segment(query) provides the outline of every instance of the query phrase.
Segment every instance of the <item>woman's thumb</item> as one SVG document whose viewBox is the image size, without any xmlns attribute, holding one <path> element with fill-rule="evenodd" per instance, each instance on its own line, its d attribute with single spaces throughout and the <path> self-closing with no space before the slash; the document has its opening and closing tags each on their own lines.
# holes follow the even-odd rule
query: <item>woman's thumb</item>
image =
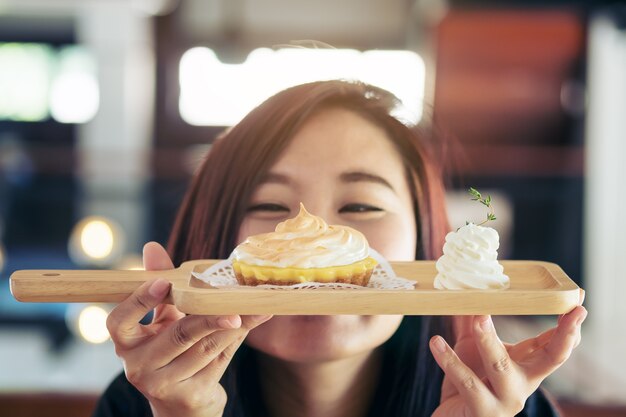
<svg viewBox="0 0 626 417">
<path fill-rule="evenodd" d="M 145 269 L 155 271 L 173 269 L 174 266 L 166 250 L 158 242 L 149 242 L 144 245 L 143 252 L 143 261 Z M 153 318 L 153 322 L 171 321 L 179 319 L 186 315 L 175 308 L 175 306 L 166 304 L 160 304 L 155 309 Z"/>
<path fill-rule="evenodd" d="M 149 242 L 144 245 L 143 250 L 143 262 L 145 270 L 151 271 L 158 270 L 164 270 L 173 269 L 174 266 L 167 252 L 159 243 L 155 242 Z"/>
</svg>

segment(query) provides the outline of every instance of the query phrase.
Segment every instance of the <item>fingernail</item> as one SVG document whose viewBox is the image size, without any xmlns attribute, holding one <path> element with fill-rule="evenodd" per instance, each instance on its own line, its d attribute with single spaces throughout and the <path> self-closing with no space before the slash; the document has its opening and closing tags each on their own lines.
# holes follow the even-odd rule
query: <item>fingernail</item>
<svg viewBox="0 0 626 417">
<path fill-rule="evenodd" d="M 160 298 L 164 297 L 169 290 L 170 282 L 164 279 L 158 279 L 152 283 L 148 290 L 150 295 L 155 298 Z"/>
<path fill-rule="evenodd" d="M 480 319 L 479 324 L 480 330 L 484 332 L 488 332 L 492 330 L 493 328 L 493 323 L 490 317 L 486 315 L 486 317 Z"/>
<path fill-rule="evenodd" d="M 587 311 L 585 311 L 585 313 L 579 316 L 575 323 L 576 326 L 580 326 L 584 320 L 587 316 Z"/>
<path fill-rule="evenodd" d="M 437 351 L 441 352 L 439 353 L 444 353 L 446 350 L 446 344 L 442 337 L 438 336 L 434 338 L 433 343 L 433 344 Z"/>
<path fill-rule="evenodd" d="M 251 315 L 250 318 L 254 321 L 258 323 L 266 321 L 273 316 L 269 315 Z"/>
<path fill-rule="evenodd" d="M 241 325 L 241 320 L 240 316 L 236 315 L 234 316 L 230 316 L 220 317 L 217 321 L 217 323 L 220 327 L 224 328 L 229 329 L 239 328 Z"/>
</svg>

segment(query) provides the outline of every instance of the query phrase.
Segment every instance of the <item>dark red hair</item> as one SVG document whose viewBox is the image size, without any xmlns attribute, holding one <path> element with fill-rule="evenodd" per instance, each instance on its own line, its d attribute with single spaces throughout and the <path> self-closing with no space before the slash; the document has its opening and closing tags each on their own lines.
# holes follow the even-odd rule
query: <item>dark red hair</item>
<svg viewBox="0 0 626 417">
<path fill-rule="evenodd" d="M 402 123 L 390 114 L 400 103 L 396 97 L 386 91 L 363 83 L 339 81 L 322 81 L 292 87 L 271 97 L 248 114 L 245 118 L 216 141 L 196 174 L 180 208 L 170 237 L 168 249 L 175 264 L 192 259 L 225 259 L 234 248 L 238 232 L 252 194 L 259 182 L 272 166 L 296 133 L 312 114 L 328 107 L 341 107 L 355 112 L 385 130 L 403 158 L 413 196 L 418 236 L 416 259 L 433 259 L 440 256 L 445 236 L 449 229 L 445 205 L 445 198 L 441 170 L 431 151 L 427 135 Z"/>
</svg>

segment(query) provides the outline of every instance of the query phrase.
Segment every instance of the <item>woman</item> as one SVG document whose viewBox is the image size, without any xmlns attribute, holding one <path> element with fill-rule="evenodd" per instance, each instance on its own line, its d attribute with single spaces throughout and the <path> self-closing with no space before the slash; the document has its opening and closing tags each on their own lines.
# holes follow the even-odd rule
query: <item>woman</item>
<svg viewBox="0 0 626 417">
<path fill-rule="evenodd" d="M 215 416 L 322 416 L 326 417 L 389 416 L 531 416 L 554 415 L 551 407 L 536 387 L 566 360 L 580 339 L 580 326 L 587 313 L 581 306 L 561 317 L 555 329 L 515 345 L 505 345 L 498 339 L 489 317 L 315 316 L 186 316 L 170 305 L 161 304 L 169 289 L 169 282 L 159 280 L 144 284 L 111 312 L 107 325 L 125 370 L 100 401 L 96 415 Z M 167 253 L 154 242 L 144 248 L 144 263 L 148 270 L 168 269 L 188 259 L 224 258 L 248 235 L 272 230 L 278 222 L 296 215 L 299 202 L 332 224 L 346 224 L 364 232 L 371 246 L 391 260 L 437 259 L 448 228 L 441 175 L 422 136 L 390 115 L 398 101 L 386 91 L 362 84 L 332 81 L 307 84 L 291 88 L 267 100 L 217 141 L 193 181 L 177 217 Z M 143 326 L 138 321 L 154 307 L 153 323 Z"/>
</svg>

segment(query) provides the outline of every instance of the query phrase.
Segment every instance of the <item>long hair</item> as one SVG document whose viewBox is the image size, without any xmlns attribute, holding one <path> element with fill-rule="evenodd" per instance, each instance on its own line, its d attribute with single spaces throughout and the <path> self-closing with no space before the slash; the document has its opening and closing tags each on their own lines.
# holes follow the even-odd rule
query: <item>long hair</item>
<svg viewBox="0 0 626 417">
<path fill-rule="evenodd" d="M 300 85 L 283 91 L 271 97 L 248 114 L 244 119 L 213 143 L 211 150 L 194 177 L 177 216 L 169 241 L 168 250 L 176 266 L 187 260 L 204 258 L 225 259 L 235 247 L 237 236 L 253 191 L 287 146 L 300 127 L 315 113 L 323 109 L 339 107 L 355 112 L 383 129 L 402 157 L 412 195 L 417 229 L 416 259 L 435 259 L 440 255 L 448 226 L 441 169 L 434 156 L 428 135 L 404 124 L 391 115 L 399 104 L 398 99 L 387 91 L 362 83 L 339 81 L 325 81 Z M 428 350 L 428 341 L 433 334 L 451 335 L 447 318 L 407 316 L 392 337 L 383 345 L 384 363 L 381 380 L 371 408 L 371 416 L 429 416 L 439 403 L 440 388 L 443 375 Z M 222 381 L 229 397 L 224 416 L 257 416 L 264 415 L 255 372 L 255 352 L 250 348 L 242 346 L 231 363 Z"/>
</svg>

